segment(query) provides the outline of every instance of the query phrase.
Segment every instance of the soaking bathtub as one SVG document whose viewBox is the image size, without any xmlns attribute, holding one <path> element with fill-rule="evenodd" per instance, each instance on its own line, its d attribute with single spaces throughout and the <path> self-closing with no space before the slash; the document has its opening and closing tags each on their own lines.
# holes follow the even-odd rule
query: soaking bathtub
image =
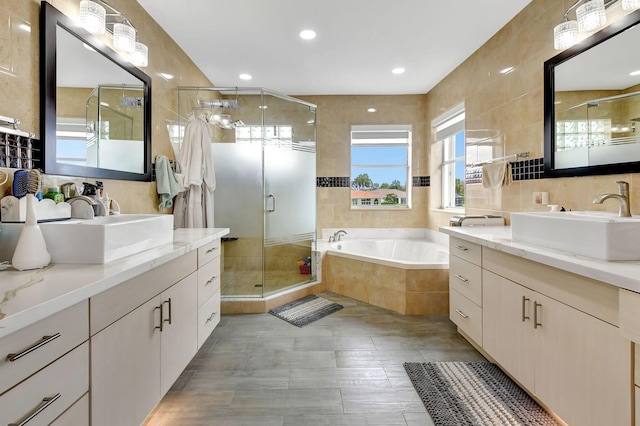
<svg viewBox="0 0 640 426">
<path fill-rule="evenodd" d="M 377 306 L 405 314 L 447 314 L 449 302 L 448 269 L 448 247 L 446 240 L 433 231 L 425 230 L 424 234 L 425 238 L 381 238 L 377 235 L 373 238 L 350 238 L 328 244 L 323 259 L 323 280 L 328 290 Z M 358 233 L 349 231 L 347 237 Z"/>
</svg>

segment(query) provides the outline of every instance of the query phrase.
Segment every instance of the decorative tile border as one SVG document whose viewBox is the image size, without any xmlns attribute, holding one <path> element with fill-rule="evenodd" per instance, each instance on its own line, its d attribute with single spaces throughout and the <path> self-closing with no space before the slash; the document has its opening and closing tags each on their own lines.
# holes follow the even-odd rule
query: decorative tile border
<svg viewBox="0 0 640 426">
<path fill-rule="evenodd" d="M 471 184 L 482 183 L 482 167 L 468 167 L 465 171 L 465 184 Z"/>
<path fill-rule="evenodd" d="M 316 177 L 316 187 L 350 187 L 351 185 L 350 181 L 350 177 Z"/>
<path fill-rule="evenodd" d="M 413 187 L 429 187 L 430 185 L 430 176 L 413 176 Z"/>
</svg>

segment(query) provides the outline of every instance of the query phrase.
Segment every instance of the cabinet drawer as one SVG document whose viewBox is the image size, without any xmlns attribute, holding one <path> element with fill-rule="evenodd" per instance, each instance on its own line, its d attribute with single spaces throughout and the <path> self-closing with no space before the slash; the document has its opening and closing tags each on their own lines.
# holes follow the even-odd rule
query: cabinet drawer
<svg viewBox="0 0 640 426">
<path fill-rule="evenodd" d="M 39 370 L 88 339 L 89 332 L 88 315 L 88 302 L 84 301 L 7 336 L 0 339 L 0 394 Z"/>
<path fill-rule="evenodd" d="M 201 267 L 203 265 L 220 256 L 221 240 L 217 239 L 199 248 L 198 249 L 198 267 Z"/>
<path fill-rule="evenodd" d="M 89 397 L 87 393 L 71 407 L 61 416 L 52 423 L 51 426 L 72 426 L 89 425 Z"/>
<path fill-rule="evenodd" d="M 198 348 L 200 348 L 210 335 L 220 321 L 220 292 L 217 292 L 198 309 L 198 326 L 197 330 L 198 334 Z"/>
<path fill-rule="evenodd" d="M 89 384 L 89 366 L 88 341 L 82 345 L 31 377 L 0 397 L 0 425 L 24 423 L 28 417 L 33 416 L 28 422 L 28 426 L 48 425 L 66 410 L 83 395 L 88 392 Z"/>
<path fill-rule="evenodd" d="M 198 271 L 198 306 L 202 306 L 211 296 L 220 291 L 220 264 L 219 260 L 215 260 L 202 266 Z"/>
<path fill-rule="evenodd" d="M 449 265 L 449 280 L 450 288 L 456 290 L 479 306 L 482 306 L 482 271 L 480 266 L 470 263 L 455 256 L 450 256 Z"/>
<path fill-rule="evenodd" d="M 450 237 L 449 242 L 449 252 L 450 254 L 465 260 L 476 265 L 481 266 L 481 258 L 482 247 L 478 244 L 473 243 L 460 239 L 454 237 Z"/>
<path fill-rule="evenodd" d="M 466 334 L 479 345 L 482 346 L 482 308 L 481 308 L 459 293 L 455 290 L 450 290 L 450 319 Z"/>
</svg>

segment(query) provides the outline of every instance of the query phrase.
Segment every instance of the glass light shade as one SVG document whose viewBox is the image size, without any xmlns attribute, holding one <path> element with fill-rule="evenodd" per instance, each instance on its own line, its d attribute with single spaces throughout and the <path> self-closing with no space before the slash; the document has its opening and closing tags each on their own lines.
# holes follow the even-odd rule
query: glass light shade
<svg viewBox="0 0 640 426">
<path fill-rule="evenodd" d="M 563 50 L 568 48 L 572 46 L 577 43 L 578 39 L 578 22 L 569 20 L 571 21 L 565 21 L 557 25 L 554 29 L 554 48 L 557 50 Z"/>
<path fill-rule="evenodd" d="M 148 47 L 142 43 L 136 41 L 135 46 L 135 51 L 129 54 L 129 62 L 135 66 L 142 68 L 148 66 Z"/>
<path fill-rule="evenodd" d="M 623 10 L 634 10 L 640 8 L 640 0 L 622 0 L 622 6 Z"/>
<path fill-rule="evenodd" d="M 101 35 L 106 32 L 106 11 L 104 7 L 90 0 L 84 0 L 80 2 L 80 22 L 81 26 L 91 33 L 94 34 Z"/>
<path fill-rule="evenodd" d="M 606 23 L 606 12 L 604 4 L 604 0 L 588 0 L 576 9 L 576 13 L 578 24 L 578 28 L 579 32 L 589 32 L 603 27 Z"/>
<path fill-rule="evenodd" d="M 134 28 L 126 24 L 116 23 L 113 28 L 113 44 L 115 49 L 122 52 L 133 53 L 135 50 L 136 36 L 136 32 Z"/>
</svg>

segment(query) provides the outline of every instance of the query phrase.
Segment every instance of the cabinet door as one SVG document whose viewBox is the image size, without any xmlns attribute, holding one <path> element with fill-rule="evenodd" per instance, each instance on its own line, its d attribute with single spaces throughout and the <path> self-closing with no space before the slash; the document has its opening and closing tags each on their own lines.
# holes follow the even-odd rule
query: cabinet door
<svg viewBox="0 0 640 426">
<path fill-rule="evenodd" d="M 92 426 L 135 425 L 141 424 L 160 399 L 160 331 L 154 328 L 159 325 L 160 311 L 160 296 L 152 299 L 95 335 L 91 339 L 91 404 Z"/>
<path fill-rule="evenodd" d="M 161 295 L 163 310 L 163 329 L 161 335 L 161 396 L 167 392 L 193 357 L 197 351 L 197 326 L 198 304 L 197 297 L 198 291 L 197 284 L 197 274 L 193 273 L 165 291 Z"/>
<path fill-rule="evenodd" d="M 538 326 L 535 332 L 536 355 L 535 362 L 535 394 L 568 424 L 585 426 L 618 425 L 631 425 L 632 402 L 631 343 L 620 336 L 618 329 L 614 326 L 540 294 L 536 294 Z"/>
<path fill-rule="evenodd" d="M 532 333 L 534 329 L 532 312 L 534 300 L 532 291 L 513 282 L 483 269 L 483 348 L 492 357 L 519 382 L 528 389 L 534 389 L 534 368 L 533 355 L 534 345 Z"/>
</svg>

